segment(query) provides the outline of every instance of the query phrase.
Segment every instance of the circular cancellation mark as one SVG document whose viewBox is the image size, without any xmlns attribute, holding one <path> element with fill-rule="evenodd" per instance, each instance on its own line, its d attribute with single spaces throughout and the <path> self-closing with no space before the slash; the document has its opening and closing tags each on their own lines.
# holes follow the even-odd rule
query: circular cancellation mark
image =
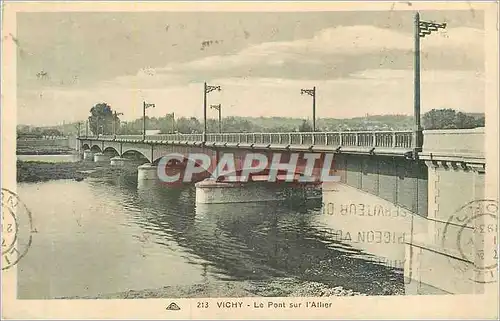
<svg viewBox="0 0 500 321">
<path fill-rule="evenodd" d="M 2 214 L 2 270 L 6 270 L 15 265 L 25 256 L 32 242 L 32 237 L 33 231 L 31 211 L 27 207 L 20 199 L 18 195 L 7 189 L 3 188 L 1 190 Z"/>
<path fill-rule="evenodd" d="M 491 283 L 497 281 L 498 251 L 498 243 L 497 239 L 498 231 L 498 202 L 494 200 L 476 200 L 468 203 L 457 210 L 448 220 L 444 228 L 442 240 L 443 247 L 456 237 L 455 244 L 461 259 L 459 260 L 450 258 L 449 260 L 455 269 L 463 273 L 470 273 L 470 279 L 478 283 Z"/>
</svg>

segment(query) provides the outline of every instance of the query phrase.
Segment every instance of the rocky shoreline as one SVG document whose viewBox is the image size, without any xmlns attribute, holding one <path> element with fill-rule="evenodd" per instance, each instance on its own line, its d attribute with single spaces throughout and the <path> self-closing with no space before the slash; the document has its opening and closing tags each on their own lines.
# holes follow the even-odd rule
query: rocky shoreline
<svg viewBox="0 0 500 321">
<path fill-rule="evenodd" d="M 309 297 L 327 297 L 350 296 L 366 296 L 367 294 L 353 291 L 339 286 L 331 287 L 320 282 L 304 281 L 293 278 L 277 278 L 272 280 L 252 281 L 214 281 L 188 286 L 167 286 L 155 289 L 135 290 L 130 291 L 92 296 L 70 297 L 63 297 L 58 299 L 134 299 L 157 298 L 196 298 L 211 297 L 215 298 L 220 297 Z"/>
</svg>

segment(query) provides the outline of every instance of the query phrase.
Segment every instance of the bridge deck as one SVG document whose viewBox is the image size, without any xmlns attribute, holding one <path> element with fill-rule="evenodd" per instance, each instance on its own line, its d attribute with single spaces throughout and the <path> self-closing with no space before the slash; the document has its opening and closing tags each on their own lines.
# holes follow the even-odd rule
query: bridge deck
<svg viewBox="0 0 500 321">
<path fill-rule="evenodd" d="M 122 135 L 80 136 L 79 140 L 102 141 L 112 141 L 122 143 L 141 143 L 151 145 L 155 144 L 185 146 L 200 146 L 204 145 L 208 147 L 254 149 L 260 150 L 330 152 L 353 154 L 371 154 L 391 156 L 410 156 L 414 150 L 412 131 L 351 131 L 347 132 L 301 132 L 279 133 L 211 133 L 206 135 L 206 141 L 203 140 L 203 134 L 174 134 L 152 135 Z M 422 150 L 419 154 L 419 158 L 425 160 L 438 160 L 463 162 L 484 163 L 485 147 L 484 128 L 467 129 L 424 130 L 424 144 Z"/>
<path fill-rule="evenodd" d="M 144 137 L 140 135 L 108 135 L 80 137 L 80 140 L 114 141 L 119 142 L 176 145 L 182 145 L 223 147 L 257 149 L 309 151 L 333 151 L 360 154 L 404 155 L 412 152 L 413 135 L 411 131 L 379 131 L 375 132 L 362 131 L 358 132 L 303 132 L 281 133 L 232 133 L 206 134 L 206 141 L 203 140 L 203 134 L 176 134 L 148 135 Z"/>
</svg>

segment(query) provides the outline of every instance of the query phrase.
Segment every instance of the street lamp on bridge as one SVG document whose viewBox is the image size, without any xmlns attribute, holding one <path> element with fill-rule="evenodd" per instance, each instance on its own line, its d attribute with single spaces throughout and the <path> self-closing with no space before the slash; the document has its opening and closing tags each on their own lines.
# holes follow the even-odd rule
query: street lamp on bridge
<svg viewBox="0 0 500 321">
<path fill-rule="evenodd" d="M 99 115 L 97 115 L 96 118 L 96 125 L 97 139 L 99 138 L 99 127 L 100 129 L 99 124 Z"/>
<path fill-rule="evenodd" d="M 97 133 L 97 138 L 99 138 L 99 131 L 100 129 L 103 136 L 104 134 L 104 125 L 100 125 L 100 126 L 98 125 L 97 129 L 98 135 Z"/>
<path fill-rule="evenodd" d="M 114 110 L 113 123 L 113 139 L 116 139 L 116 123 L 118 116 L 123 115 L 125 114 L 121 113 L 118 113 L 115 111 Z"/>
<path fill-rule="evenodd" d="M 312 96 L 313 100 L 312 105 L 313 113 L 312 120 L 312 124 L 313 132 L 317 131 L 316 130 L 316 111 L 315 107 L 316 103 L 316 87 L 311 88 L 313 89 L 301 89 L 301 95 L 306 94 Z"/>
<path fill-rule="evenodd" d="M 79 122 L 81 121 L 77 122 L 76 126 L 77 128 L 77 138 L 80 138 L 81 130 L 81 122 Z"/>
<path fill-rule="evenodd" d="M 154 108 L 155 106 L 155 104 L 153 103 L 146 103 L 144 100 L 143 102 L 143 140 L 145 140 L 146 134 L 146 109 L 151 107 Z"/>
<path fill-rule="evenodd" d="M 88 137 L 89 125 L 89 124 L 91 117 L 89 116 L 86 122 L 85 136 L 86 138 Z"/>
<path fill-rule="evenodd" d="M 207 85 L 206 81 L 205 83 L 204 81 L 204 126 L 203 137 L 203 141 L 206 142 L 207 128 L 207 94 L 215 90 L 220 91 L 221 91 L 221 87 L 219 86 L 215 86 Z"/>
<path fill-rule="evenodd" d="M 222 133 L 221 115 L 221 104 L 216 104 L 218 105 L 211 105 L 210 108 L 212 109 L 216 109 L 218 112 L 218 121 L 219 129 L 219 133 Z"/>
<path fill-rule="evenodd" d="M 415 24 L 414 26 L 415 38 L 414 72 L 414 122 L 413 145 L 414 153 L 421 151 L 423 144 L 423 134 L 421 124 L 421 116 L 420 105 L 421 101 L 420 96 L 420 38 L 424 38 L 425 36 L 429 35 L 434 31 L 438 31 L 438 29 L 446 29 L 446 23 L 437 23 L 420 20 L 420 14 L 417 12 L 414 20 Z"/>
</svg>

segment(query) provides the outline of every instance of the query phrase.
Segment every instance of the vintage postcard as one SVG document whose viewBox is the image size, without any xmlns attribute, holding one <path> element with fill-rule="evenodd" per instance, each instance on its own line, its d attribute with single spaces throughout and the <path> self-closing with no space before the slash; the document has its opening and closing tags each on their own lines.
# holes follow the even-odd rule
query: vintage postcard
<svg viewBox="0 0 500 321">
<path fill-rule="evenodd" d="M 341 319 L 498 318 L 498 119 L 498 2 L 489 2 L 149 2 L 8 2 L 2 5 L 2 153 L 2 317 L 6 319 Z"/>
</svg>

